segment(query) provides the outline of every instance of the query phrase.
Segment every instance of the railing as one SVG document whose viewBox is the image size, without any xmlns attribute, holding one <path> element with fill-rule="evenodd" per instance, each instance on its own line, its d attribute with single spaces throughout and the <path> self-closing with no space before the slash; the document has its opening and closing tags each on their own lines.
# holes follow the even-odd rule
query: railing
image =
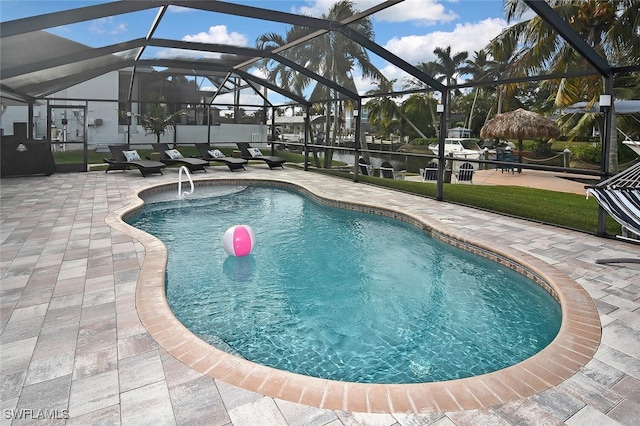
<svg viewBox="0 0 640 426">
<path fill-rule="evenodd" d="M 181 166 L 179 170 L 178 189 L 178 198 L 181 198 L 194 192 L 194 184 L 189 172 L 188 168 L 185 166 Z M 182 182 L 183 178 L 182 176 L 184 172 L 190 184 L 190 191 L 186 191 L 182 192 Z"/>
</svg>

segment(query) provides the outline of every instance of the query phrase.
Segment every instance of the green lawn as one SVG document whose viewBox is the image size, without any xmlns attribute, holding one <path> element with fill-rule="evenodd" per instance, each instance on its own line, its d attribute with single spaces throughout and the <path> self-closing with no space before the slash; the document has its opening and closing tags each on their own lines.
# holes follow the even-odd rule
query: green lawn
<svg viewBox="0 0 640 426">
<path fill-rule="evenodd" d="M 444 184 L 443 196 L 445 201 L 471 206 L 499 213 L 591 233 L 597 233 L 598 211 L 598 204 L 592 197 L 588 199 L 583 195 L 514 186 L 493 186 Z M 436 183 L 384 179 L 375 177 L 359 176 L 360 181 L 433 198 L 437 195 Z M 619 225 L 612 219 L 608 217 L 607 226 L 607 233 L 614 235 L 620 234 L 621 230 Z M 353 178 L 349 174 L 342 172 L 330 172 L 331 174 L 348 178 Z"/>
</svg>

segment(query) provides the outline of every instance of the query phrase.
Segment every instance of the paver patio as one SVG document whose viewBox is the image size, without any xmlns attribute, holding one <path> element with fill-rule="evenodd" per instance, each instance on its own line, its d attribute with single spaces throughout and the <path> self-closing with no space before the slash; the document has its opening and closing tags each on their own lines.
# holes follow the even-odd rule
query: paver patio
<svg viewBox="0 0 640 426">
<path fill-rule="evenodd" d="M 292 167 L 272 171 L 261 165 L 251 165 L 246 172 L 234 173 L 213 166 L 210 173 L 196 175 L 193 179 L 276 179 L 309 186 L 323 196 L 334 194 L 383 206 L 423 210 L 453 230 L 539 259 L 566 273 L 588 291 L 598 309 L 602 326 L 602 340 L 594 357 L 579 372 L 558 385 L 530 397 L 475 410 L 420 413 L 372 413 L 324 409 L 266 396 L 206 376 L 184 365 L 155 341 L 140 320 L 134 296 L 145 254 L 143 245 L 104 222 L 110 213 L 130 204 L 135 193 L 144 187 L 177 181 L 177 170 L 168 169 L 164 176 L 142 177 L 135 172 L 57 174 L 51 176 L 3 179 L 0 183 L 2 219 L 0 233 L 1 303 L 0 307 L 2 396 L 2 424 L 11 424 L 14 414 L 28 419 L 12 421 L 16 424 L 97 424 L 316 425 L 515 424 L 635 424 L 640 415 L 640 264 L 597 265 L 595 259 L 603 257 L 639 257 L 640 249 L 634 245 L 466 208 L 312 173 L 306 173 Z M 39 415 L 58 419 L 31 420 Z"/>
</svg>

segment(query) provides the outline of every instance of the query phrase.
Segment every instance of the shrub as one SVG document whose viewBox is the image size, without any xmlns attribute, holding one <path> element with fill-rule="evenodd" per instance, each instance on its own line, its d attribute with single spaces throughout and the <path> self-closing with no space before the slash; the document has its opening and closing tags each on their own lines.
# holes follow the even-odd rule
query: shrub
<svg viewBox="0 0 640 426">
<path fill-rule="evenodd" d="M 570 149 L 572 153 L 572 157 L 586 162 L 591 163 L 599 164 L 601 160 L 602 156 L 601 148 L 601 144 L 585 144 L 578 146 L 572 146 Z"/>
</svg>

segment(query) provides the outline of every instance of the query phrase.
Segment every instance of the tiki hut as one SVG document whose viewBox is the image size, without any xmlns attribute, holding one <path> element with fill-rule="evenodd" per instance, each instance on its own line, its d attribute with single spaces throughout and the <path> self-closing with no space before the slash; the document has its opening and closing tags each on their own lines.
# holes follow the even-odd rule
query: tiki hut
<svg viewBox="0 0 640 426">
<path fill-rule="evenodd" d="M 498 114 L 487 122 L 482 128 L 480 134 L 481 138 L 496 138 L 501 137 L 518 140 L 518 150 L 522 152 L 522 140 L 526 138 L 546 137 L 550 138 L 554 138 L 560 135 L 560 131 L 554 121 L 537 113 L 521 109 L 514 111 Z"/>
</svg>

